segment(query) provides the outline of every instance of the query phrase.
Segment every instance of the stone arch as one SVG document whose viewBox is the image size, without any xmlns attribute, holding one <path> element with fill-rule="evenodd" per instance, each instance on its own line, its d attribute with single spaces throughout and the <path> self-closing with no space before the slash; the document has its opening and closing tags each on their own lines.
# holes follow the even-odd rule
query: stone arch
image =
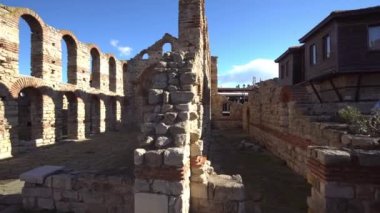
<svg viewBox="0 0 380 213">
<path fill-rule="evenodd" d="M 66 45 L 67 51 L 67 77 L 68 81 L 67 82 L 71 84 L 77 84 L 77 56 L 78 42 L 74 35 L 70 32 L 65 30 L 60 31 L 60 32 L 62 36 L 62 39 Z M 63 65 L 62 63 L 62 67 L 66 65 Z"/>
<path fill-rule="evenodd" d="M 18 101 L 18 132 L 19 144 L 22 149 L 29 149 L 37 146 L 42 143 L 43 133 L 43 125 L 42 121 L 43 117 L 43 97 L 42 92 L 38 89 L 34 87 L 25 87 L 19 92 Z"/>
<path fill-rule="evenodd" d="M 117 101 L 116 97 L 112 96 L 110 97 L 108 97 L 106 111 L 106 129 L 111 131 L 115 131 L 116 130 L 117 116 Z"/>
<path fill-rule="evenodd" d="M 173 44 L 172 46 L 171 42 L 167 42 L 163 44 L 162 47 L 162 54 L 164 54 L 168 52 L 172 52 L 173 50 Z"/>
<path fill-rule="evenodd" d="M 90 48 L 90 54 L 91 58 L 90 63 L 91 68 L 90 79 L 90 86 L 96 88 L 96 89 L 100 89 L 101 82 L 100 81 L 101 75 L 100 73 L 101 61 L 99 47 L 98 49 L 95 45 L 91 45 Z"/>
<path fill-rule="evenodd" d="M 100 133 L 101 117 L 101 104 L 100 97 L 97 95 L 89 95 L 86 102 L 86 129 L 86 137 L 88 137 L 98 133 Z"/>
<path fill-rule="evenodd" d="M 44 85 L 43 81 L 39 79 L 35 78 L 25 77 L 21 77 L 23 78 L 19 78 L 10 88 L 10 94 L 11 94 L 13 98 L 18 98 L 21 90 L 28 87 L 36 88 L 43 87 Z"/>
<path fill-rule="evenodd" d="M 28 9 L 19 9 L 16 13 L 19 18 L 18 17 L 19 22 L 21 19 L 25 21 L 28 25 L 30 29 L 31 33 L 31 52 L 30 50 L 31 56 L 30 64 L 31 72 L 31 76 L 42 78 L 43 76 L 43 40 L 44 31 L 43 28 L 44 24 L 41 18 L 36 14 L 32 11 Z M 20 46 L 18 46 L 18 52 L 20 52 Z"/>
<path fill-rule="evenodd" d="M 146 51 L 141 54 L 141 58 L 142 60 L 146 60 L 150 59 L 150 56 L 148 52 Z"/>
<path fill-rule="evenodd" d="M 78 104 L 77 95 L 73 92 L 69 91 L 71 92 L 63 92 L 61 98 L 62 96 L 63 102 L 61 112 L 62 123 L 61 134 L 59 134 L 63 137 L 60 139 L 77 139 L 78 137 Z"/>
<path fill-rule="evenodd" d="M 116 92 L 117 87 L 116 74 L 117 73 L 116 70 L 117 69 L 116 65 L 116 61 L 114 57 L 112 56 L 110 56 L 108 61 L 109 69 L 109 90 L 112 92 Z"/>
</svg>

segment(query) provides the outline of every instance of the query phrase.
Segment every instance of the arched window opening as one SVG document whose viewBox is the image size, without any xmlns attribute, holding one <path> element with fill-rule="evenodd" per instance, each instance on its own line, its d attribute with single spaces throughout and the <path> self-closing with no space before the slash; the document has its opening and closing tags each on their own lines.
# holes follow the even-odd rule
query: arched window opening
<svg viewBox="0 0 380 213">
<path fill-rule="evenodd" d="M 165 43 L 162 48 L 162 54 L 169 53 L 167 52 L 172 52 L 172 45 L 169 43 Z"/>
<path fill-rule="evenodd" d="M 42 28 L 39 22 L 33 17 L 29 15 L 22 15 L 19 21 L 19 47 L 18 51 L 19 55 L 19 74 L 30 76 L 38 77 L 42 78 L 42 74 L 43 50 L 42 45 L 43 41 Z"/>
<path fill-rule="evenodd" d="M 97 49 L 93 48 L 92 48 L 90 52 L 91 54 L 91 71 L 90 86 L 99 89 L 100 87 L 100 55 Z"/>
<path fill-rule="evenodd" d="M 37 89 L 33 88 L 25 88 L 19 93 L 18 102 L 18 135 L 21 145 L 26 145 L 24 146 L 32 145 L 36 146 L 37 139 L 42 139 L 42 133 L 43 129 L 42 122 L 42 94 Z"/>
<path fill-rule="evenodd" d="M 116 62 L 114 58 L 112 57 L 110 57 L 109 62 L 109 90 L 113 92 L 116 92 L 117 85 L 116 84 Z"/>
<path fill-rule="evenodd" d="M 111 131 L 115 131 L 116 130 L 117 114 L 117 101 L 115 97 L 111 97 L 109 100 L 109 103 L 107 109 L 107 117 L 108 115 L 107 122 L 107 129 Z"/>
<path fill-rule="evenodd" d="M 128 70 L 128 65 L 129 64 L 125 63 L 123 65 L 123 73 L 126 73 Z"/>
<path fill-rule="evenodd" d="M 149 58 L 149 54 L 147 53 L 145 53 L 142 57 L 143 60 L 148 60 Z"/>
<path fill-rule="evenodd" d="M 78 134 L 77 121 L 77 99 L 74 93 L 68 92 L 69 93 L 65 93 L 62 97 L 63 98 L 62 113 L 62 127 L 61 131 L 62 139 L 76 139 Z"/>
<path fill-rule="evenodd" d="M 96 96 L 92 96 L 91 101 L 90 99 L 89 116 L 89 134 L 90 136 L 94 134 L 96 134 L 100 132 L 100 99 Z"/>
<path fill-rule="evenodd" d="M 66 83 L 75 84 L 77 83 L 76 75 L 77 69 L 77 60 L 76 62 L 77 56 L 77 46 L 75 41 L 71 36 L 67 35 L 66 35 L 64 36 L 63 36 L 61 41 L 62 57 L 61 56 L 62 62 L 62 82 Z"/>
</svg>

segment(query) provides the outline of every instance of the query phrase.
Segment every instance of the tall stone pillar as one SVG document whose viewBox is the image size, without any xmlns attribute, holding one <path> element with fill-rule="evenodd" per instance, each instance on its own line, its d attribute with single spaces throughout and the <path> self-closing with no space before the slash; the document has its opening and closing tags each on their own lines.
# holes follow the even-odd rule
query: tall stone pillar
<svg viewBox="0 0 380 213">
<path fill-rule="evenodd" d="M 135 212 L 143 213 L 146 212 L 165 213 L 169 212 L 178 213 L 189 213 L 190 188 L 189 184 L 190 170 L 190 133 L 192 121 L 197 119 L 195 108 L 196 110 L 195 88 L 196 74 L 192 72 L 192 59 L 183 61 L 180 53 L 173 53 L 166 54 L 145 80 L 149 81 L 141 84 L 149 85 L 149 88 L 143 88 L 149 94 L 145 101 L 146 104 L 141 106 L 144 113 L 144 122 L 141 126 L 141 149 L 136 149 L 134 157 L 135 167 Z"/>
</svg>

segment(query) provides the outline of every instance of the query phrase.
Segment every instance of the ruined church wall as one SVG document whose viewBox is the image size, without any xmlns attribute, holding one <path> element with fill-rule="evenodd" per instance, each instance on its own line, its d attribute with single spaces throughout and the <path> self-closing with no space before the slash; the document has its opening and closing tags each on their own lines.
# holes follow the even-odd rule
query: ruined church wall
<svg viewBox="0 0 380 213">
<path fill-rule="evenodd" d="M 1 133 L 0 158 L 5 158 L 40 146 L 51 145 L 62 139 L 64 135 L 70 139 L 82 139 L 94 133 L 121 128 L 121 119 L 122 105 L 124 101 L 123 68 L 126 62 L 115 59 L 112 55 L 103 53 L 94 45 L 81 42 L 69 31 L 56 29 L 46 24 L 34 11 L 24 8 L 17 8 L 0 5 L 0 18 L 2 30 L 0 34 L 0 93 L 2 105 L 0 113 L 0 129 Z M 21 75 L 19 68 L 19 19 L 25 19 L 31 30 L 31 65 L 30 76 Z M 21 91 L 30 91 L 38 102 L 34 103 L 36 109 L 32 120 L 22 124 L 18 114 Z M 71 116 L 69 128 L 68 133 L 63 133 L 63 102 L 64 96 L 69 98 Z M 100 115 L 97 130 L 92 131 L 91 122 L 94 113 L 90 113 L 91 109 L 91 101 L 93 97 L 100 101 L 98 113 Z M 32 140 L 19 140 L 19 130 L 25 125 L 32 126 Z M 62 50 L 61 43 L 62 39 L 67 46 L 68 54 L 68 65 L 62 64 Z M 67 66 L 68 78 L 68 83 L 62 82 L 62 66 Z M 91 65 L 91 52 L 96 52 L 98 56 L 96 66 Z M 112 59 L 115 63 L 115 73 L 109 74 L 110 68 L 109 63 Z M 110 81 L 116 84 L 110 87 Z M 117 113 L 116 118 L 112 115 Z"/>
</svg>

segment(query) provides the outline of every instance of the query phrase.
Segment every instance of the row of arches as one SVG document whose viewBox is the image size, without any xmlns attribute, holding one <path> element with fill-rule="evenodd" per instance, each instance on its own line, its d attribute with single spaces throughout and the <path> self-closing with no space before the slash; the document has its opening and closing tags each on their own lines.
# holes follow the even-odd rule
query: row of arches
<svg viewBox="0 0 380 213">
<path fill-rule="evenodd" d="M 40 20 L 31 14 L 24 14 L 19 17 L 19 43 L 18 50 L 19 74 L 41 78 L 43 77 L 43 46 L 48 44 L 44 43 L 44 27 Z M 61 51 L 61 66 L 62 70 L 61 77 L 61 82 L 65 83 L 74 84 L 74 85 L 78 83 L 78 72 L 83 72 L 83 70 L 79 70 L 79 66 L 83 66 L 83 64 L 78 66 L 78 41 L 72 33 L 68 31 L 62 30 L 60 43 Z M 89 47 L 89 54 L 90 58 L 88 66 L 91 72 L 88 84 L 92 87 L 97 89 L 101 89 L 101 58 L 99 49 L 94 45 Z M 108 56 L 108 73 L 109 91 L 117 92 L 117 60 L 112 56 Z M 123 71 L 122 73 L 126 71 L 126 62 L 123 66 Z M 54 43 L 51 45 L 55 46 L 58 45 Z M 52 63 L 56 63 L 54 60 Z"/>
<path fill-rule="evenodd" d="M 117 131 L 121 126 L 121 100 L 117 97 L 113 97 L 90 94 L 86 94 L 78 95 L 73 92 L 52 92 L 44 88 L 26 87 L 21 89 L 16 98 L 12 97 L 9 92 L 6 94 L 0 90 L 0 144 L 2 147 L 6 146 L 7 141 L 10 142 L 10 148 L 13 155 L 39 146 L 48 145 L 64 140 L 84 139 L 93 135 L 107 131 Z M 0 154 L 1 159 L 2 153 Z"/>
</svg>

